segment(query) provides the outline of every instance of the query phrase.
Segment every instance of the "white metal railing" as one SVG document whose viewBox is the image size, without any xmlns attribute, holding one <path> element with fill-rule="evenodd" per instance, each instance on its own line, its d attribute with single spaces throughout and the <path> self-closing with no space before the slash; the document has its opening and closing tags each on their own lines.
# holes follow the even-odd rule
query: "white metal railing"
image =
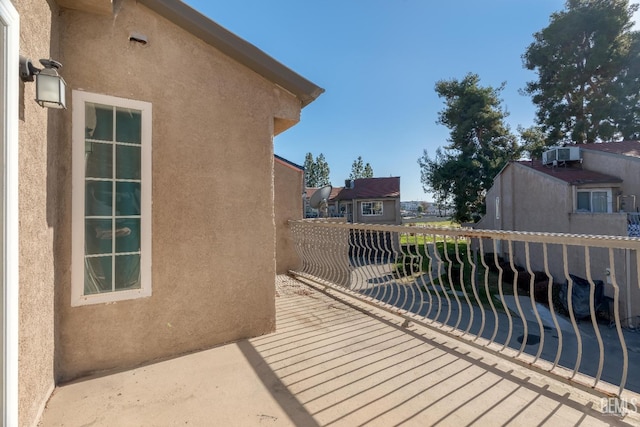
<svg viewBox="0 0 640 427">
<path fill-rule="evenodd" d="M 620 396 L 624 389 L 640 392 L 640 370 L 631 368 L 640 366 L 640 289 L 638 281 L 640 274 L 640 239 L 624 237 L 493 231 L 434 227 L 380 226 L 341 223 L 319 220 L 297 220 L 290 223 L 294 243 L 302 265 L 292 273 L 348 294 L 496 353 L 602 393 Z"/>
</svg>

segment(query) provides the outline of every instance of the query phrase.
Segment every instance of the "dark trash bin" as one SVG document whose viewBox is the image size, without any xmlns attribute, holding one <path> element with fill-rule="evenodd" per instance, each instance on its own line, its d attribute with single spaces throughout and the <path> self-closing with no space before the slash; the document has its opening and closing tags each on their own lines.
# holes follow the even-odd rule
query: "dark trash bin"
<svg viewBox="0 0 640 427">
<path fill-rule="evenodd" d="M 573 282 L 572 293 L 572 306 L 574 314 L 577 319 L 588 317 L 591 315 L 590 304 L 590 293 L 591 287 L 589 281 L 581 277 L 570 274 L 570 277 Z M 594 293 L 594 314 L 602 310 L 605 303 L 604 290 L 604 283 L 600 280 L 593 280 L 595 286 Z M 560 300 L 565 310 L 569 312 L 568 299 L 568 281 L 561 285 L 559 294 Z"/>
</svg>

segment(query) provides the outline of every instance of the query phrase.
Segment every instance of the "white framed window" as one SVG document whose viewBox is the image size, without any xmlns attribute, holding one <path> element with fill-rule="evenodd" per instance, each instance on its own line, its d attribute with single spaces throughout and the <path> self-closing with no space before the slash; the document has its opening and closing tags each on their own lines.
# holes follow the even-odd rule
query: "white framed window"
<svg viewBox="0 0 640 427">
<path fill-rule="evenodd" d="M 73 176 L 72 186 L 72 306 L 109 302 L 151 296 L 151 176 L 152 142 L 151 135 L 152 107 L 150 103 L 73 90 L 72 137 Z"/>
<path fill-rule="evenodd" d="M 379 201 L 373 202 L 361 202 L 361 214 L 364 216 L 379 216 L 383 215 L 383 202 Z"/>
<path fill-rule="evenodd" d="M 583 213 L 612 213 L 612 197 L 610 189 L 582 189 L 576 191 L 576 212 Z"/>
</svg>

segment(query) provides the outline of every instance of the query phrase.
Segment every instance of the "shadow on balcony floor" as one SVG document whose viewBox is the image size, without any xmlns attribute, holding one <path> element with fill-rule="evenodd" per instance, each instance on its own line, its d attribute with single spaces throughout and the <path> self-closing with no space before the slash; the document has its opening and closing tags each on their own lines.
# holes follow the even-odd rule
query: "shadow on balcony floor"
<svg viewBox="0 0 640 427">
<path fill-rule="evenodd" d="M 279 276 L 277 280 L 277 333 L 271 334 L 119 373 L 79 381 L 57 388 L 47 406 L 40 426 L 175 426 L 179 425 L 270 426 L 384 426 L 551 425 L 637 425 L 640 419 L 635 412 L 623 419 L 602 415 L 599 398 L 459 342 L 445 335 L 413 326 L 401 327 L 402 319 L 353 302 L 348 305 L 291 278 Z"/>
</svg>

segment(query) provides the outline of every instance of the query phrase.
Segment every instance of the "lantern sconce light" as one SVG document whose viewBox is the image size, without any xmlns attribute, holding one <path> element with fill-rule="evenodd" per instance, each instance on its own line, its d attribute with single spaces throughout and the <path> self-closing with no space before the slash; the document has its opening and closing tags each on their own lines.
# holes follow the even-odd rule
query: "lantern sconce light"
<svg viewBox="0 0 640 427">
<path fill-rule="evenodd" d="M 23 82 L 29 82 L 36 81 L 36 97 L 35 101 L 42 107 L 62 109 L 66 109 L 66 83 L 62 77 L 58 74 L 58 70 L 63 67 L 60 62 L 50 59 L 40 59 L 40 62 L 44 68 L 40 69 L 34 66 L 29 58 L 20 56 L 20 77 Z"/>
</svg>

